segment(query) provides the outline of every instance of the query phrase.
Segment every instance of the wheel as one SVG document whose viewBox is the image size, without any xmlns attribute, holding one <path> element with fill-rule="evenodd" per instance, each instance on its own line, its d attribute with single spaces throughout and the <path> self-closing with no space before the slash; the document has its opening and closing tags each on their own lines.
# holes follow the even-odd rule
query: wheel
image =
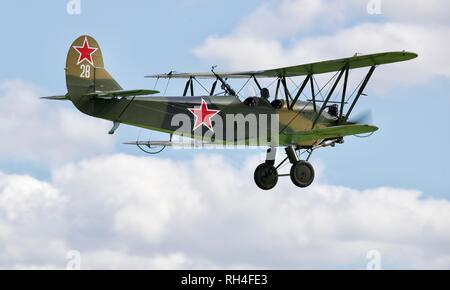
<svg viewBox="0 0 450 290">
<path fill-rule="evenodd" d="M 276 185 L 278 181 L 278 173 L 275 167 L 271 165 L 265 163 L 260 165 L 256 168 L 254 175 L 254 179 L 257 186 L 263 190 L 268 190 L 273 189 Z"/>
<path fill-rule="evenodd" d="M 313 166 L 309 163 L 305 161 L 299 161 L 295 163 L 294 163 L 291 169 L 290 175 L 291 177 L 292 182 L 297 186 L 303 188 L 305 188 L 309 186 L 313 183 L 315 176 L 315 174 Z"/>
</svg>

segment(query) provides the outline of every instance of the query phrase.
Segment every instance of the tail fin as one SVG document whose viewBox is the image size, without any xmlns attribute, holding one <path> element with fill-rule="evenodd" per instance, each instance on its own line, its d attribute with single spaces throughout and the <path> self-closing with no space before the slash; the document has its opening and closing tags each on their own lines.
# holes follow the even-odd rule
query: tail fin
<svg viewBox="0 0 450 290">
<path fill-rule="evenodd" d="M 100 47 L 95 39 L 89 36 L 83 35 L 76 39 L 72 44 L 67 55 L 66 66 L 66 81 L 68 93 L 68 97 L 73 99 L 85 94 L 106 91 L 111 91 L 122 90 L 121 86 L 114 80 L 104 67 L 103 59 Z"/>
</svg>

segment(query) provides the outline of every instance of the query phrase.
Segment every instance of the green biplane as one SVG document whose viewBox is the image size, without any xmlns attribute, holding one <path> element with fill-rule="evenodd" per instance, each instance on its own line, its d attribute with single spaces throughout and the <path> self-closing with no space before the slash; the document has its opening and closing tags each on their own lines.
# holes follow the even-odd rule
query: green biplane
<svg viewBox="0 0 450 290">
<path fill-rule="evenodd" d="M 410 60 L 416 58 L 417 54 L 405 51 L 380 53 L 368 55 L 357 55 L 347 58 L 268 70 L 221 73 L 215 71 L 214 67 L 207 73 L 172 73 L 147 76 L 156 79 L 186 79 L 183 95 L 174 97 L 156 96 L 160 92 L 153 90 L 124 90 L 112 77 L 104 67 L 102 53 L 96 40 L 89 36 L 81 36 L 74 41 L 69 50 L 66 63 L 66 72 L 67 94 L 62 96 L 44 97 L 51 100 L 70 100 L 82 112 L 91 116 L 112 121 L 113 126 L 109 133 L 113 134 L 121 123 L 170 134 L 170 139 L 165 141 L 133 141 L 124 144 L 136 145 L 147 153 L 158 153 L 168 146 L 200 148 L 208 146 L 256 146 L 268 148 L 266 161 L 257 167 L 254 174 L 255 183 L 263 190 L 269 190 L 275 187 L 280 176 L 289 176 L 295 185 L 304 188 L 312 184 L 315 174 L 312 165 L 308 162 L 313 151 L 317 149 L 343 143 L 345 136 L 374 133 L 378 128 L 360 121 L 353 121 L 349 118 L 375 70 L 380 65 Z M 242 101 L 240 97 L 240 92 L 233 89 L 229 82 L 234 79 L 241 79 L 254 83 L 258 92 Z M 351 95 L 348 89 L 350 70 L 368 67 L 368 72 Z M 328 84 L 328 92 L 318 86 L 316 75 L 334 73 Z M 272 79 L 275 87 L 275 96 L 271 99 L 269 88 L 261 85 L 264 79 Z M 287 156 L 279 165 L 275 163 L 277 148 L 284 147 Z M 278 169 L 288 161 L 292 164 L 290 174 L 279 174 Z M 292 78 L 305 76 L 293 90 L 288 84 Z M 194 87 L 198 82 L 205 90 L 205 94 L 195 96 Z M 178 142 L 173 140 L 173 136 L 188 137 L 191 142 Z M 211 88 L 207 89 L 199 82 L 206 80 L 212 80 Z"/>
</svg>

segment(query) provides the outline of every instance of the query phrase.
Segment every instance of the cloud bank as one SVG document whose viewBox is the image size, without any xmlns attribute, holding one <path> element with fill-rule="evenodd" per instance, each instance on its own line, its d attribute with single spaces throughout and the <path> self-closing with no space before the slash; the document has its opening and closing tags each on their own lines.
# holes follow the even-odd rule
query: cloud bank
<svg viewBox="0 0 450 290">
<path fill-rule="evenodd" d="M 192 162 L 178 162 L 166 159 L 133 157 L 128 155 L 119 154 L 63 165 L 54 169 L 50 183 L 26 176 L 0 175 L 0 264 L 1 268 L 32 266 L 37 267 L 64 268 L 68 250 L 80 251 L 82 269 L 115 268 L 161 269 L 222 268 L 272 268 L 276 269 L 343 268 L 365 269 L 366 255 L 372 249 L 382 254 L 382 268 L 420 268 L 449 269 L 450 263 L 450 201 L 424 198 L 420 192 L 406 189 L 380 188 L 361 191 L 319 183 L 307 190 L 296 189 L 286 178 L 273 192 L 258 191 L 251 181 L 254 167 L 259 162 L 258 158 L 250 158 L 241 169 L 232 167 L 220 156 L 197 155 Z"/>
<path fill-rule="evenodd" d="M 386 187 L 360 190 L 318 183 L 307 190 L 296 189 L 287 178 L 273 192 L 258 191 L 252 181 L 253 169 L 262 161 L 256 157 L 249 158 L 241 168 L 235 168 L 218 155 L 196 155 L 193 160 L 180 162 L 161 158 L 142 158 L 121 154 L 98 156 L 100 152 L 113 153 L 113 141 L 106 136 L 109 124 L 88 117 L 60 103 L 56 104 L 38 100 L 43 90 L 22 81 L 2 81 L 0 85 L 0 131 L 2 135 L 0 150 L 2 161 L 9 160 L 42 164 L 51 170 L 49 181 L 30 176 L 0 172 L 0 268 L 66 268 L 67 254 L 72 250 L 80 251 L 82 269 L 116 269 L 269 268 L 278 269 L 345 268 L 364 269 L 367 263 L 366 254 L 373 249 L 382 255 L 382 268 L 411 268 L 450 269 L 450 204 L 449 200 L 427 198 L 417 190 Z M 389 68 L 379 77 L 386 84 L 399 83 L 408 84 L 437 77 L 449 77 L 449 62 L 444 53 L 448 44 L 449 26 L 446 22 L 449 4 L 439 1 L 429 1 L 425 8 L 422 2 L 410 1 L 405 5 L 398 1 L 383 1 L 383 21 L 369 19 L 362 1 L 319 1 L 293 0 L 274 5 L 262 5 L 227 35 L 211 35 L 194 53 L 202 59 L 226 64 L 233 69 L 266 68 L 350 55 L 356 52 L 368 53 L 381 50 L 408 49 L 419 52 L 422 56 L 417 61 Z"/>
<path fill-rule="evenodd" d="M 54 103 L 38 99 L 46 94 L 38 86 L 19 80 L 8 80 L 0 82 L 0 132 L 2 139 L 0 143 L 0 151 L 3 161 L 25 161 L 40 164 L 56 164 L 82 157 L 91 156 L 100 152 L 112 152 L 114 139 L 105 137 L 109 124 L 86 116 L 75 110 L 71 105 L 66 107 L 63 102 Z"/>
<path fill-rule="evenodd" d="M 390 86 L 402 84 L 409 85 L 425 82 L 437 77 L 450 77 L 450 58 L 446 57 L 449 44 L 450 25 L 447 19 L 450 12 L 450 4 L 446 1 L 431 1 L 424 4 L 417 1 L 381 1 L 382 15 L 368 15 L 366 7 L 368 1 L 335 1 L 285 0 L 271 5 L 263 4 L 236 26 L 230 33 L 223 35 L 211 35 L 201 45 L 194 49 L 194 53 L 198 58 L 213 63 L 220 63 L 231 69 L 243 70 L 279 67 L 352 56 L 356 53 L 373 53 L 387 51 L 411 51 L 419 53 L 419 58 L 410 62 L 383 67 L 381 73 L 377 74 L 377 83 Z M 425 9 L 417 9 L 418 5 Z"/>
</svg>

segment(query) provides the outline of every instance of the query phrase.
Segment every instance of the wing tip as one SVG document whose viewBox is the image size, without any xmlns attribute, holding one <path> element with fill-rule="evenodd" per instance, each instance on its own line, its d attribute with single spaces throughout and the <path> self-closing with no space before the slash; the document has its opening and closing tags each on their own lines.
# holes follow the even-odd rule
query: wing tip
<svg viewBox="0 0 450 290">
<path fill-rule="evenodd" d="M 374 125 L 367 125 L 367 127 L 371 130 L 373 131 L 371 132 L 375 132 L 379 130 L 379 127 L 378 127 Z"/>
<path fill-rule="evenodd" d="M 407 57 L 408 60 L 414 59 L 419 57 L 419 54 L 415 52 L 407 51 L 403 50 L 405 51 L 400 52 L 406 57 Z"/>
</svg>

